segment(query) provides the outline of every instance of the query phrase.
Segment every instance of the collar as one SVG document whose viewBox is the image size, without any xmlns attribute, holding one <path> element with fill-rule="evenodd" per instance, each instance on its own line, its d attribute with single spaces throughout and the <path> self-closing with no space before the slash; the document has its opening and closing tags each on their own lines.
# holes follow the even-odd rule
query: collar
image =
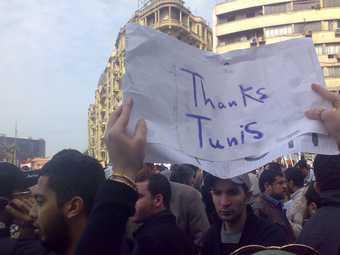
<svg viewBox="0 0 340 255">
<path fill-rule="evenodd" d="M 294 192 L 291 196 L 291 199 L 293 199 L 297 198 L 300 194 L 304 192 L 304 187 L 300 188 Z"/>
<path fill-rule="evenodd" d="M 265 194 L 264 194 L 263 198 L 268 202 L 274 205 L 274 206 L 282 208 L 283 207 L 283 203 L 279 200 L 277 200 L 274 198 Z"/>
</svg>

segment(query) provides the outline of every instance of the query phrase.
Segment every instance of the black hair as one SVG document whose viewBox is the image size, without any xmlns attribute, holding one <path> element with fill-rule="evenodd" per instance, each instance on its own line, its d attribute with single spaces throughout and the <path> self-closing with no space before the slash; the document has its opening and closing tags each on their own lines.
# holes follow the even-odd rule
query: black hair
<svg viewBox="0 0 340 255">
<path fill-rule="evenodd" d="M 275 170 L 281 172 L 282 172 L 282 165 L 276 162 L 269 162 L 271 163 L 266 164 L 264 168 L 265 170 L 272 169 L 270 170 Z"/>
<path fill-rule="evenodd" d="M 163 197 L 164 206 L 169 209 L 170 208 L 171 194 L 171 188 L 170 183 L 166 177 L 164 175 L 160 174 L 140 174 L 136 180 L 136 182 L 141 182 L 148 181 L 148 189 L 152 196 L 157 196 L 155 195 L 161 194 Z"/>
<path fill-rule="evenodd" d="M 0 196 L 3 197 L 10 198 L 12 194 L 16 191 L 21 191 L 23 183 L 24 176 L 20 169 L 14 165 L 6 162 L 0 162 Z"/>
<path fill-rule="evenodd" d="M 304 168 L 308 169 L 309 167 L 306 160 L 304 159 L 302 159 L 298 161 L 295 166 L 296 167 L 300 169 Z"/>
<path fill-rule="evenodd" d="M 316 191 L 314 187 L 314 182 L 310 183 L 305 193 L 305 197 L 307 202 L 307 205 L 310 205 L 313 201 L 317 206 L 318 209 L 321 205 L 321 201 L 320 194 L 317 192 Z"/>
<path fill-rule="evenodd" d="M 314 172 L 316 180 L 320 188 L 320 192 L 331 190 L 340 190 L 340 155 L 318 155 L 315 157 L 314 164 Z"/>
<path fill-rule="evenodd" d="M 209 173 L 205 173 L 207 174 L 204 177 L 204 186 L 209 190 L 213 190 L 213 189 L 218 181 L 222 180 L 224 179 L 215 176 Z M 244 183 L 245 184 L 236 184 L 240 186 L 241 186 L 244 192 L 247 193 L 249 192 L 249 190 L 248 186 Z"/>
<path fill-rule="evenodd" d="M 295 167 L 291 167 L 286 169 L 285 174 L 287 182 L 291 181 L 292 180 L 295 186 L 299 188 L 303 187 L 304 185 L 304 176 L 300 169 L 299 169 Z"/>
<path fill-rule="evenodd" d="M 193 177 L 195 177 L 197 170 L 198 172 L 198 167 L 188 164 L 182 164 L 180 165 L 172 165 L 170 171 L 171 169 L 170 181 L 171 181 L 188 185 L 190 185 L 190 179 Z"/>
<path fill-rule="evenodd" d="M 55 192 L 58 204 L 60 206 L 71 199 L 75 196 L 79 196 L 83 199 L 85 207 L 85 211 L 88 215 L 92 208 L 96 193 L 99 187 L 105 180 L 104 170 L 97 160 L 91 157 L 81 154 L 79 151 L 69 149 L 63 150 L 56 154 L 51 160 L 46 163 L 42 169 L 41 176 L 48 176 L 48 187 Z"/>
<path fill-rule="evenodd" d="M 281 170 L 282 169 L 278 170 L 279 169 L 275 167 L 273 168 L 269 168 L 263 171 L 261 175 L 260 174 L 259 183 L 259 187 L 262 193 L 265 192 L 265 184 L 268 183 L 266 184 L 272 185 L 275 181 L 276 177 L 283 177 L 283 174 Z"/>
</svg>

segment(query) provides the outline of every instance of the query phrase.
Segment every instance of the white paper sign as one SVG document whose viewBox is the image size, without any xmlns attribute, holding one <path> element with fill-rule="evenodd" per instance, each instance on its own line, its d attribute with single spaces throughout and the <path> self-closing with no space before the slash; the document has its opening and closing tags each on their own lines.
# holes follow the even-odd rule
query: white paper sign
<svg viewBox="0 0 340 255">
<path fill-rule="evenodd" d="M 316 106 L 331 107 L 328 103 L 321 100 L 310 88 L 311 83 L 324 84 L 321 70 L 311 39 L 297 39 L 262 47 L 236 51 L 221 55 L 206 52 L 190 46 L 171 37 L 151 29 L 133 24 L 128 24 L 126 32 L 126 73 L 123 84 L 124 96 L 133 96 L 135 108 L 131 117 L 130 131 L 140 117 L 145 117 L 148 125 L 148 143 L 151 145 L 148 156 L 155 159 L 166 151 L 168 155 L 183 155 L 186 160 L 190 159 L 198 164 L 207 164 L 201 162 L 214 162 L 225 172 L 231 162 L 244 162 L 243 159 L 252 156 L 266 155 L 265 160 L 273 160 L 274 151 L 280 150 L 280 155 L 290 152 L 285 146 L 292 140 L 305 134 L 316 133 L 325 134 L 323 127 L 319 122 L 307 120 L 304 116 L 304 111 Z M 301 151 L 308 149 L 299 142 Z"/>
</svg>

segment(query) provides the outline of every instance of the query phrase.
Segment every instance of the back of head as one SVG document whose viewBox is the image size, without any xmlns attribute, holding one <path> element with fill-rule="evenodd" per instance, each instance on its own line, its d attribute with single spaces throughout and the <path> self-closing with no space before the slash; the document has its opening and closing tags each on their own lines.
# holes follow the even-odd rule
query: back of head
<svg viewBox="0 0 340 255">
<path fill-rule="evenodd" d="M 261 191 L 261 192 L 265 192 L 266 188 L 265 189 L 265 184 L 271 185 L 272 184 L 275 182 L 276 177 L 280 176 L 282 177 L 283 175 L 281 170 L 281 166 L 279 169 L 278 166 L 280 164 L 275 163 L 271 163 L 273 164 L 272 166 L 274 167 L 270 167 L 270 166 L 264 170 L 260 176 L 259 181 L 259 187 Z"/>
<path fill-rule="evenodd" d="M 318 206 L 316 207 L 320 207 L 321 203 L 321 201 L 320 194 L 315 190 L 314 186 L 314 182 L 312 182 L 308 187 L 304 195 L 305 195 L 306 201 L 307 201 L 307 205 L 312 204 L 310 203 L 314 203 Z"/>
<path fill-rule="evenodd" d="M 281 172 L 282 172 L 282 167 L 279 163 L 275 162 L 271 162 L 267 164 L 266 164 L 264 168 L 265 170 L 272 169 L 270 170 L 275 170 Z"/>
<path fill-rule="evenodd" d="M 340 155 L 318 155 L 315 157 L 314 164 L 314 170 L 316 181 L 319 187 L 321 192 L 335 190 L 340 190 Z"/>
<path fill-rule="evenodd" d="M 179 165 L 173 165 L 171 168 L 171 172 L 170 181 L 176 182 L 192 186 L 193 179 L 195 176 L 196 172 L 198 169 L 198 168 L 192 165 L 188 164 L 183 164 Z"/>
<path fill-rule="evenodd" d="M 299 160 L 296 164 L 295 167 L 301 169 L 305 168 L 307 169 L 309 168 L 306 160 L 304 159 Z"/>
<path fill-rule="evenodd" d="M 82 198 L 84 202 L 86 213 L 88 214 L 92 207 L 96 193 L 99 187 L 105 180 L 104 170 L 98 161 L 75 150 L 67 149 L 69 150 L 64 150 L 56 154 L 51 160 L 46 163 L 42 169 L 42 176 L 47 176 L 49 188 L 51 188 L 56 194 L 58 204 L 61 205 L 70 200 L 73 196 L 78 196 Z"/>
<path fill-rule="evenodd" d="M 295 186 L 299 188 L 303 187 L 304 185 L 304 177 L 303 173 L 297 168 L 295 167 L 291 167 L 286 169 L 285 174 L 287 182 L 292 181 L 293 181 L 294 185 Z"/>
<path fill-rule="evenodd" d="M 24 178 L 23 174 L 18 167 L 9 163 L 4 162 L 0 162 L 0 196 L 10 198 L 13 192 L 18 191 L 20 190 L 23 183 Z"/>
</svg>

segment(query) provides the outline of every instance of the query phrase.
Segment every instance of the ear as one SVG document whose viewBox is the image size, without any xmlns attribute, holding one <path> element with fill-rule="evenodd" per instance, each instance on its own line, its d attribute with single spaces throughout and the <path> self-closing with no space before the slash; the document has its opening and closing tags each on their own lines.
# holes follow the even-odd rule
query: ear
<svg viewBox="0 0 340 255">
<path fill-rule="evenodd" d="M 316 211 L 318 208 L 315 202 L 311 202 L 309 206 L 311 209 Z"/>
<path fill-rule="evenodd" d="M 80 214 L 81 214 L 84 212 L 85 208 L 84 202 L 82 198 L 78 196 L 76 196 L 72 198 L 72 199 L 65 203 L 64 208 L 63 206 L 63 211 L 66 218 L 66 219 L 70 219 L 79 215 Z"/>
<path fill-rule="evenodd" d="M 164 203 L 164 199 L 162 195 L 160 194 L 156 194 L 158 195 L 155 195 L 153 200 L 154 202 L 154 204 L 156 208 L 160 208 L 165 206 Z"/>
<path fill-rule="evenodd" d="M 266 182 L 264 185 L 265 189 L 265 192 L 271 192 L 272 190 L 272 186 Z"/>
<path fill-rule="evenodd" d="M 315 182 L 314 184 L 314 188 L 317 193 L 320 194 L 320 186 L 318 182 Z"/>
</svg>

